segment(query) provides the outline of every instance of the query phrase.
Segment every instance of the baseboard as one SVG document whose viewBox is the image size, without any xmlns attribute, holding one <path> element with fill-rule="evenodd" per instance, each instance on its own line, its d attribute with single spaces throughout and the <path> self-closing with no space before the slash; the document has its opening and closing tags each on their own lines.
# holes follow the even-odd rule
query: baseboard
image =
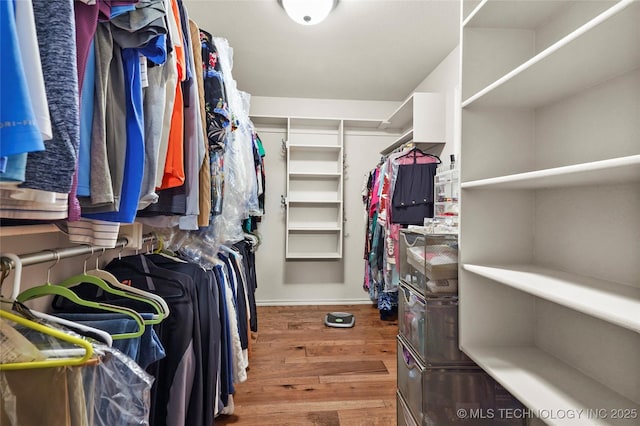
<svg viewBox="0 0 640 426">
<path fill-rule="evenodd" d="M 309 300 L 256 300 L 256 306 L 287 306 L 310 305 L 350 305 L 371 304 L 375 303 L 367 298 L 360 298 L 356 299 L 331 299 Z"/>
</svg>

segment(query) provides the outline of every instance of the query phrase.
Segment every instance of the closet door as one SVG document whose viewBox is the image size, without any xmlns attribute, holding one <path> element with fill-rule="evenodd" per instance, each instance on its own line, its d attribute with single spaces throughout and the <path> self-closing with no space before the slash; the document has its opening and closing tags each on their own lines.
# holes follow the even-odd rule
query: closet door
<svg viewBox="0 0 640 426">
<path fill-rule="evenodd" d="M 640 111 L 640 1 L 463 1 L 462 38 L 462 129 L 460 239 L 461 268 L 459 284 L 461 349 L 548 424 L 593 425 L 637 425 L 640 419 Z"/>
<path fill-rule="evenodd" d="M 342 257 L 343 223 L 343 124 L 342 120 L 289 118 L 288 123 L 286 147 L 287 153 L 287 194 L 286 259 L 338 259 Z"/>
</svg>

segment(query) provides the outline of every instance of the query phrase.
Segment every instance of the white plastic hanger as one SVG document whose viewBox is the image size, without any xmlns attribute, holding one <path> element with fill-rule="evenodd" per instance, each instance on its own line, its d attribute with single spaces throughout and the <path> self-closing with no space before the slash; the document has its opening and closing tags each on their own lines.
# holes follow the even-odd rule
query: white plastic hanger
<svg viewBox="0 0 640 426">
<path fill-rule="evenodd" d="M 110 334 L 102 330 L 82 324 L 30 309 L 29 312 L 38 318 L 54 323 L 69 327 L 80 332 L 86 332 L 98 336 L 102 342 L 111 348 L 113 340 Z M 16 255 L 12 253 L 3 253 L 2 256 L 12 260 L 15 266 L 13 280 L 12 290 L 10 298 L 10 302 L 13 303 L 20 292 L 20 288 L 22 268 L 22 263 L 20 258 Z"/>
<path fill-rule="evenodd" d="M 169 306 L 161 296 L 121 283 L 114 275 L 109 272 L 99 268 L 99 260 L 106 250 L 103 248 L 101 254 L 96 259 L 95 269 L 87 272 L 87 274 L 100 278 L 110 285 L 114 287 L 133 294 L 147 298 L 156 302 L 161 308 L 165 318 L 170 314 Z M 127 244 L 123 243 L 123 250 Z"/>
</svg>

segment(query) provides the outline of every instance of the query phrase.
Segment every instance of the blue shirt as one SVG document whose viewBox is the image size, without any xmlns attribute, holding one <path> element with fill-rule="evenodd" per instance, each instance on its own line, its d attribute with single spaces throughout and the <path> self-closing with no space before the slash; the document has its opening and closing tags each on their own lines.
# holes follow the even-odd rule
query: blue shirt
<svg viewBox="0 0 640 426">
<path fill-rule="evenodd" d="M 78 179 L 77 196 L 90 197 L 91 143 L 93 118 L 94 96 L 95 72 L 95 54 L 94 43 L 92 39 L 88 54 L 86 66 L 82 88 L 80 110 L 80 139 L 78 169 Z"/>
<path fill-rule="evenodd" d="M 15 5 L 14 0 L 2 0 L 0 4 L 0 61 L 1 65 L 0 70 L 0 123 L 0 156 L 12 156 L 23 153 L 44 150 L 44 144 L 39 130 L 31 103 L 19 46 L 15 16 Z M 13 180 L 24 181 L 26 156 L 8 157 L 4 172 L 0 172 L 0 180 Z"/>
</svg>

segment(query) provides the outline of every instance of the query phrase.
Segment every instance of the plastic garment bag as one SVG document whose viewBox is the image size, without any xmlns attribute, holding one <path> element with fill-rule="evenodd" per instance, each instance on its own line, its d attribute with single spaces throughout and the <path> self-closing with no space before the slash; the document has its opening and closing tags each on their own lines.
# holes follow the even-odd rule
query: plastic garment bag
<svg viewBox="0 0 640 426">
<path fill-rule="evenodd" d="M 224 202 L 221 215 L 215 217 L 213 229 L 216 241 L 220 243 L 233 243 L 243 240 L 243 233 L 241 225 L 242 220 L 248 218 L 251 212 L 259 211 L 257 196 L 257 184 L 255 172 L 253 153 L 252 125 L 249 119 L 249 95 L 240 93 L 232 76 L 233 60 L 233 52 L 226 39 L 215 38 L 214 41 L 217 48 L 226 90 L 229 108 L 232 114 L 232 131 L 228 133 L 224 157 L 225 178 L 224 197 Z"/>
<path fill-rule="evenodd" d="M 97 365 L 84 367 L 82 373 L 89 425 L 102 426 L 149 425 L 151 387 L 155 379 L 147 373 L 133 360 L 116 349 L 101 345 L 96 345 L 96 352 L 102 355 L 101 360 Z"/>
<path fill-rule="evenodd" d="M 95 345 L 95 352 L 100 354 L 100 360 L 76 367 L 63 367 L 0 371 L 0 387 L 2 398 L 0 406 L 0 423 L 4 426 L 104 426 L 149 425 L 150 403 L 150 394 L 153 378 L 143 370 L 130 358 L 115 349 L 102 345 Z"/>
</svg>

